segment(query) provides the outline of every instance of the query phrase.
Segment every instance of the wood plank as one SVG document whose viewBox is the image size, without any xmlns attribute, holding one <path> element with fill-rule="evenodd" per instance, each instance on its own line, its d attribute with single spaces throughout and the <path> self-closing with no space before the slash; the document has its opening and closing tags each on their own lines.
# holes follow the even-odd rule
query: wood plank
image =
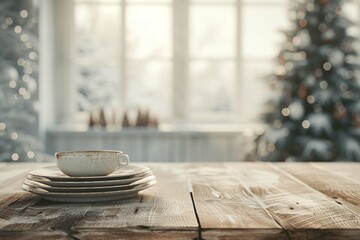
<svg viewBox="0 0 360 240">
<path fill-rule="evenodd" d="M 4 221 L 2 220 L 6 220 L 10 218 L 18 213 L 22 211 L 31 205 L 35 204 L 40 198 L 32 194 L 23 192 L 25 193 L 0 195 L 0 229 L 2 229 Z"/>
<path fill-rule="evenodd" d="M 0 231 L 0 239 L 3 240 L 12 240 L 17 239 L 26 240 L 43 239 L 50 240 L 67 240 L 74 239 L 69 236 L 65 233 L 58 232 L 40 231 Z"/>
<path fill-rule="evenodd" d="M 321 167 L 323 165 L 316 165 L 309 163 L 300 163 L 290 164 L 284 163 L 286 164 L 277 164 L 278 167 L 294 176 L 313 188 L 332 198 L 335 203 L 342 205 L 344 204 L 358 213 L 360 213 L 360 183 L 359 183 L 341 175 L 337 175 L 330 171 L 327 171 Z"/>
<path fill-rule="evenodd" d="M 305 164 L 305 169 L 297 169 L 296 165 L 256 163 L 182 164 L 155 164 L 148 164 L 158 177 L 158 184 L 154 187 L 144 191 L 137 197 L 132 199 L 102 203 L 58 203 L 42 200 L 37 196 L 21 191 L 20 185 L 28 169 L 43 165 L 32 164 L 0 166 L 0 239 L 122 239 L 197 239 L 199 228 L 194 211 L 188 183 L 192 186 L 194 199 L 201 227 L 201 235 L 204 240 L 215 239 L 248 239 L 252 240 L 265 239 L 306 239 L 310 240 L 325 239 L 360 239 L 359 184 L 357 176 L 360 164 Z M 6 185 L 1 181 L 6 178 Z"/>
<path fill-rule="evenodd" d="M 47 166 L 50 164 L 38 163 L 8 163 L 6 164 L 0 164 L 1 168 L 0 169 L 0 177 L 1 175 L 0 188 L 2 193 L 6 190 L 2 189 L 5 187 L 9 187 L 8 190 L 11 189 L 11 185 L 14 184 L 15 181 L 20 180 L 26 177 L 28 171 L 35 168 Z"/>
<path fill-rule="evenodd" d="M 201 228 L 201 237 L 204 239 L 229 239 L 233 238 L 240 239 L 287 239 L 285 232 L 264 209 L 261 204 L 240 182 L 232 172 L 224 167 L 224 164 L 211 164 L 207 163 L 205 167 L 204 164 L 189 164 L 187 167 L 187 174 L 192 187 L 193 197 Z"/>
<path fill-rule="evenodd" d="M 52 202 L 44 200 L 33 194 L 25 192 L 21 189 L 22 182 L 25 177 L 28 170 L 39 167 L 48 166 L 48 163 L 42 164 L 33 163 L 31 164 L 13 164 L 8 166 L 6 178 L 14 182 L 1 188 L 0 205 L 0 227 L 1 239 L 11 238 L 13 237 L 23 239 L 36 239 L 46 235 L 55 239 L 66 239 L 71 238 L 71 227 L 84 215 L 91 204 L 65 204 Z"/>
<path fill-rule="evenodd" d="M 10 215 L 6 216 L 0 220 L 0 229 L 7 231 L 44 231 L 48 230 L 50 232 L 54 231 L 59 232 L 71 233 L 71 228 L 75 223 L 79 221 L 82 216 L 88 211 L 92 204 L 90 203 L 58 203 L 45 200 L 40 200 L 39 197 L 35 203 L 20 211 L 16 211 L 15 214 Z M 10 206 L 16 210 L 16 205 L 15 207 Z"/>
<path fill-rule="evenodd" d="M 82 230 L 74 235 L 75 239 L 92 240 L 117 239 L 115 240 L 145 240 L 149 239 L 154 240 L 194 240 L 199 239 L 195 236 L 193 231 L 188 231 L 165 229 L 157 229 L 142 227 L 144 228 L 122 228 L 118 229 L 114 228 L 108 229 L 100 228 L 102 229 L 86 229 Z"/>
<path fill-rule="evenodd" d="M 37 167 L 41 167 L 48 166 L 48 163 L 9 163 L 3 164 L 3 162 L 0 166 L 2 166 L 0 170 L 1 177 L 0 186 L 1 193 L 0 194 L 0 218 L 7 219 L 9 215 L 13 215 L 21 211 L 31 205 L 35 203 L 39 198 L 32 194 L 26 192 L 21 189 L 21 185 L 23 180 L 26 176 L 28 171 Z"/>
<path fill-rule="evenodd" d="M 360 183 L 360 163 L 348 162 L 338 162 L 334 163 L 333 162 L 329 163 L 312 163 L 313 166 L 326 170 L 330 171 L 335 174 L 343 176 L 348 178 L 359 183 Z"/>
<path fill-rule="evenodd" d="M 346 206 L 337 204 L 329 197 L 319 192 L 282 170 L 274 164 L 254 163 L 231 164 L 227 163 L 227 167 L 236 173 L 239 179 L 248 190 L 263 202 L 264 206 L 268 212 L 288 233 L 290 238 L 299 239 L 306 239 L 310 233 L 316 234 L 319 239 L 327 239 L 326 236 L 327 231 L 348 230 L 342 231 L 355 237 L 358 232 L 360 225 L 360 215 L 354 212 Z M 346 239 L 359 239 L 354 237 Z"/>
<path fill-rule="evenodd" d="M 175 239 L 196 239 L 198 235 L 198 226 L 192 203 L 184 168 L 183 164 L 173 163 L 160 164 L 160 163 L 147 164 L 157 177 L 158 182 L 155 186 L 140 193 L 139 197 L 132 199 L 109 203 L 95 203 L 88 212 L 72 229 L 77 232 L 75 236 L 81 239 L 87 239 L 93 233 L 92 229 L 98 230 L 96 235 L 99 239 L 115 232 L 128 237 L 134 234 L 134 239 L 152 239 L 154 238 L 165 239 L 169 238 L 169 232 L 173 235 Z"/>
<path fill-rule="evenodd" d="M 158 175 L 161 175 L 162 170 L 164 178 L 161 182 L 169 184 L 160 186 L 155 191 L 150 189 L 144 192 L 142 196 L 131 200 L 136 202 L 137 204 L 133 210 L 137 213 L 133 220 L 133 225 L 138 224 L 138 228 L 133 231 L 126 230 L 125 232 L 135 232 L 145 234 L 148 232 L 141 229 L 147 229 L 147 223 L 139 221 L 148 219 L 154 225 L 152 228 L 153 236 L 160 234 L 164 239 L 168 238 L 170 234 L 175 236 L 178 235 L 180 239 L 187 239 L 191 236 L 197 238 L 197 222 L 194 214 L 188 189 L 186 179 L 181 175 L 177 178 L 171 175 L 176 171 L 171 172 L 167 168 L 161 170 Z M 7 208 L 0 222 L 0 228 L 9 235 L 12 231 L 17 232 L 29 230 L 43 231 L 49 228 L 49 233 L 53 234 L 51 231 L 67 233 L 66 234 L 71 237 L 73 232 L 72 228 L 74 224 L 78 222 L 90 208 L 90 204 L 68 204 L 54 203 L 43 200 L 33 206 L 29 206 L 24 210 L 16 211 L 18 207 Z M 128 200 L 116 202 L 116 206 L 106 203 L 103 204 L 108 208 L 121 206 L 123 211 L 131 209 L 123 206 L 128 203 Z M 102 213 L 107 209 L 101 208 L 94 212 L 95 206 L 87 216 L 92 216 L 96 212 L 96 222 L 99 214 L 107 221 Z M 159 193 L 166 193 L 166 191 L 170 194 L 166 202 L 158 201 Z M 171 212 L 168 216 L 164 218 L 164 211 L 168 212 L 170 208 Z M 182 187 L 184 191 L 178 192 L 178 187 Z M 171 229 L 164 232 L 163 227 Z M 20 201 L 20 206 L 27 205 Z M 172 227 L 176 230 L 171 234 Z M 184 184 L 179 184 L 180 180 Z M 188 201 L 183 200 L 187 197 Z M 10 196 L 14 197 L 14 193 Z M 130 226 L 129 224 L 125 229 Z"/>
<path fill-rule="evenodd" d="M 314 230 L 308 230 L 307 233 L 307 240 L 316 240 L 320 239 L 333 240 L 356 240 L 360 239 L 360 229 L 354 229 L 350 230 L 346 229 L 327 229 L 322 231 Z"/>
</svg>

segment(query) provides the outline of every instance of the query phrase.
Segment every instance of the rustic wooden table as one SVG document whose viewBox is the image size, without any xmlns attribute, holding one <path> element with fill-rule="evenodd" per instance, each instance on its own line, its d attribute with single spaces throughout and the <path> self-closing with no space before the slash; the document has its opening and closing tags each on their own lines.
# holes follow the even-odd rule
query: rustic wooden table
<svg viewBox="0 0 360 240">
<path fill-rule="evenodd" d="M 352 163 L 283 163 L 279 164 L 261 163 L 195 163 L 147 163 L 159 180 L 157 185 L 140 193 L 138 197 L 129 200 L 95 203 L 58 203 L 44 200 L 35 195 L 22 191 L 20 186 L 28 170 L 47 165 L 34 163 L 30 164 L 0 164 L 0 239 L 165 239 L 267 239 L 314 239 L 360 239 L 360 164 Z"/>
</svg>

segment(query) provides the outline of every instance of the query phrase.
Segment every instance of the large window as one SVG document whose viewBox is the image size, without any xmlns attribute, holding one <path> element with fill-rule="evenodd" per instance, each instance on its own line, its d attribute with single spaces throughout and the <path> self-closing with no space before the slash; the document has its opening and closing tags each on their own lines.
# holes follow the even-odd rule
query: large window
<svg viewBox="0 0 360 240">
<path fill-rule="evenodd" d="M 172 57 L 172 11 L 170 1 L 148 1 L 141 2 L 133 0 L 123 1 L 112 0 L 104 1 L 89 1 L 75 0 L 75 14 L 76 63 L 76 82 L 77 92 L 76 99 L 78 111 L 90 110 L 95 107 L 104 105 L 108 108 L 131 108 L 144 107 L 168 117 L 172 115 Z"/>
<path fill-rule="evenodd" d="M 239 121 L 246 122 L 255 118 L 267 96 L 265 76 L 271 72 L 273 61 L 284 39 L 280 31 L 288 26 L 287 0 L 73 0 L 74 20 L 75 58 L 74 79 L 76 91 L 73 103 L 76 107 L 76 112 L 80 113 L 101 106 L 122 111 L 126 109 L 147 108 L 160 116 L 162 120 L 174 120 L 179 119 L 211 121 Z"/>
</svg>

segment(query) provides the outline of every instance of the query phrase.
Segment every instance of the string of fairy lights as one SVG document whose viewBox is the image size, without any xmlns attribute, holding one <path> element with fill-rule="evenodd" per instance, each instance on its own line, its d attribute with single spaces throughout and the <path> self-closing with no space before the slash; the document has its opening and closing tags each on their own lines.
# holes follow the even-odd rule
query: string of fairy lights
<svg viewBox="0 0 360 240">
<path fill-rule="evenodd" d="M 32 96 L 31 94 L 37 90 L 36 82 L 32 77 L 34 70 L 31 61 L 38 61 L 38 54 L 33 48 L 33 43 L 30 36 L 21 24 L 16 23 L 14 19 L 16 17 L 20 17 L 22 23 L 26 23 L 27 21 L 31 21 L 35 22 L 36 20 L 30 16 L 28 10 L 22 10 L 18 12 L 18 16 L 6 16 L 0 26 L 0 31 L 13 31 L 17 37 L 19 41 L 11 43 L 20 48 L 21 56 L 16 61 L 16 66 L 9 64 L 5 65 L 5 69 L 1 69 L 8 81 L 8 88 L 13 94 L 8 94 L 5 96 L 11 96 L 9 100 L 10 102 L 31 101 Z M 4 136 L 8 134 L 7 139 L 13 141 L 14 145 L 15 147 L 15 141 L 19 141 L 22 136 L 22 131 L 15 128 L 10 127 L 11 123 L 8 124 L 5 122 L 0 121 L 0 135 Z M 14 147 L 15 149 L 10 155 L 11 161 L 17 161 L 26 156 Z M 35 151 L 26 149 L 25 151 L 27 159 L 35 159 Z"/>
</svg>

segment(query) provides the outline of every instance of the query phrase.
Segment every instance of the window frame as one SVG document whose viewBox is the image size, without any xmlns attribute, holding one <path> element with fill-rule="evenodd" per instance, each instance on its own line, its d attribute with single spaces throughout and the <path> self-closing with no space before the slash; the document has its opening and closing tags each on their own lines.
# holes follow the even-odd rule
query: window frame
<svg viewBox="0 0 360 240">
<path fill-rule="evenodd" d="M 163 4 L 172 6 L 172 41 L 173 45 L 172 68 L 172 100 L 173 118 L 166 122 L 171 123 L 244 123 L 245 115 L 243 111 L 245 102 L 242 99 L 243 84 L 242 80 L 244 75 L 243 64 L 247 60 L 243 57 L 242 50 L 242 9 L 245 4 L 258 5 L 264 4 L 264 1 L 256 1 L 252 2 L 241 0 L 236 0 L 233 2 L 214 2 L 210 0 L 194 3 L 189 0 L 173 0 L 172 3 L 163 3 L 159 2 L 150 4 Z M 235 69 L 234 96 L 232 110 L 225 113 L 194 114 L 190 115 L 189 108 L 189 67 L 191 59 L 189 53 L 189 14 L 190 4 L 207 5 L 233 5 L 236 9 L 236 51 L 234 59 L 235 63 Z M 53 1 L 54 7 L 54 27 L 55 31 L 54 44 L 55 63 L 54 76 L 54 87 L 55 107 L 57 110 L 55 114 L 55 122 L 59 124 L 87 123 L 88 113 L 81 114 L 76 110 L 76 98 L 75 61 L 74 10 L 75 3 L 74 0 L 63 0 L 61 1 Z M 121 4 L 121 10 L 120 59 L 119 63 L 121 68 L 119 83 L 121 91 L 120 98 L 120 106 L 119 111 L 122 112 L 126 103 L 126 65 L 127 60 L 125 50 L 126 46 L 124 30 L 126 25 L 126 8 L 127 4 L 147 4 L 146 0 L 133 3 L 129 3 L 125 0 L 123 0 L 118 4 Z M 271 3 L 266 2 L 266 4 L 282 4 L 283 0 L 272 0 Z M 209 58 L 201 58 L 203 59 L 212 60 Z M 267 60 L 271 59 L 261 59 L 261 61 Z M 176 31 L 182 28 L 182 31 Z"/>
</svg>

